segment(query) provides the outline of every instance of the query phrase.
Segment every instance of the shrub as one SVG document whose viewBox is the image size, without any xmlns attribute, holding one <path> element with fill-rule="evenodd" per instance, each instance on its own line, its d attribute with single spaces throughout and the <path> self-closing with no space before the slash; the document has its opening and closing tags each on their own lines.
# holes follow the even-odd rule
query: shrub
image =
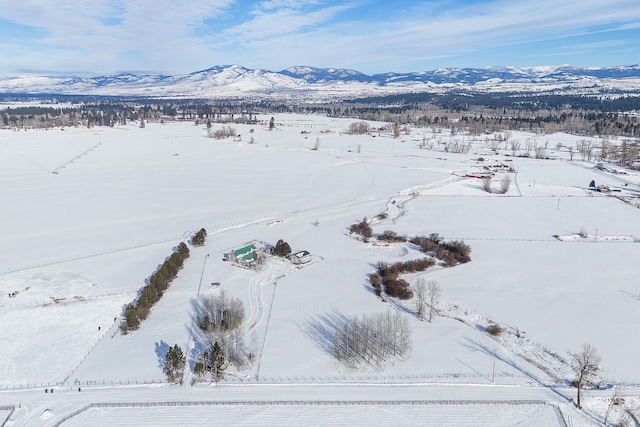
<svg viewBox="0 0 640 427">
<path fill-rule="evenodd" d="M 373 236 L 373 232 L 366 217 L 365 217 L 358 223 L 352 224 L 350 227 L 350 234 L 358 234 L 366 243 L 369 238 Z"/>
<path fill-rule="evenodd" d="M 407 238 L 405 235 L 399 235 L 395 232 L 390 230 L 386 230 L 381 234 L 377 235 L 377 239 L 382 241 L 391 242 L 406 242 Z"/>
<path fill-rule="evenodd" d="M 418 245 L 424 253 L 429 254 L 441 260 L 443 260 L 446 266 L 453 266 L 462 263 L 470 262 L 470 256 L 471 248 L 461 240 L 448 242 L 443 242 L 437 233 L 434 233 L 427 237 L 423 236 L 417 236 L 411 239 L 411 243 Z"/>
<path fill-rule="evenodd" d="M 374 289 L 375 293 L 377 296 L 381 296 L 382 287 L 382 283 L 380 277 L 377 273 L 371 273 L 369 276 L 369 280 L 371 284 Z"/>
<path fill-rule="evenodd" d="M 492 323 L 487 326 L 487 331 L 490 335 L 495 336 L 499 336 L 503 333 L 503 328 L 498 324 Z"/>
<path fill-rule="evenodd" d="M 413 293 L 409 284 L 409 283 L 402 279 L 396 278 L 391 279 L 387 279 L 384 283 L 384 289 L 386 294 L 393 297 L 403 300 L 411 299 L 413 297 Z"/>
<path fill-rule="evenodd" d="M 581 227 L 579 234 L 578 232 L 579 237 L 583 238 L 587 238 L 588 236 L 588 234 L 585 228 L 583 227 Z"/>
</svg>

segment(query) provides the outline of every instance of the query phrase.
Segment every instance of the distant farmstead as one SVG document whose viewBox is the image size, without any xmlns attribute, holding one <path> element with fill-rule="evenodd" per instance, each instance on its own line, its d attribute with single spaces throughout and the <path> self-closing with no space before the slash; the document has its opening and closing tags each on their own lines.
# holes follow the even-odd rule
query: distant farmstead
<svg viewBox="0 0 640 427">
<path fill-rule="evenodd" d="M 299 251 L 291 254 L 289 255 L 289 259 L 292 263 L 297 264 L 302 264 L 307 263 L 312 260 L 311 259 L 311 255 L 308 251 L 304 250 L 303 251 Z"/>
</svg>

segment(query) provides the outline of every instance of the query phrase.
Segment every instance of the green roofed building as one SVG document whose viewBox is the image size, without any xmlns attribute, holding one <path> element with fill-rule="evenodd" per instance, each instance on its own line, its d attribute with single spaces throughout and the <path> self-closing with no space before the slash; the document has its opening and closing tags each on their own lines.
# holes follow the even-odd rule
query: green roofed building
<svg viewBox="0 0 640 427">
<path fill-rule="evenodd" d="M 253 244 L 249 245 L 236 250 L 231 251 L 229 258 L 230 261 L 235 262 L 239 264 L 248 266 L 252 264 L 256 260 L 258 251 L 257 247 Z"/>
</svg>

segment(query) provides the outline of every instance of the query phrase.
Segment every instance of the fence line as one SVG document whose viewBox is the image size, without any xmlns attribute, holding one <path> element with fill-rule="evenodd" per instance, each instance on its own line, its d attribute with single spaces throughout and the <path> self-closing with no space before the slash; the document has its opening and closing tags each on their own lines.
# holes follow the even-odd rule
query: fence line
<svg viewBox="0 0 640 427">
<path fill-rule="evenodd" d="M 557 410 L 556 406 L 542 400 L 427 400 L 362 400 L 346 401 L 332 400 L 324 401 L 320 400 L 264 401 L 176 401 L 154 402 L 95 402 L 84 406 L 63 417 L 52 425 L 57 427 L 74 417 L 93 408 L 141 408 L 164 407 L 193 407 L 216 406 L 440 406 L 494 405 L 517 406 L 536 405 L 549 406 Z M 567 426 L 560 413 L 561 425 Z"/>
<path fill-rule="evenodd" d="M 478 378 L 486 378 L 494 373 L 445 373 L 443 374 L 386 375 L 359 376 L 355 375 L 321 376 L 266 377 L 258 378 L 254 376 L 240 377 L 226 377 L 219 383 L 228 384 L 248 384 L 252 383 L 269 384 L 317 384 L 336 383 L 359 384 L 382 384 L 400 380 L 407 382 L 421 383 L 425 380 L 461 378 L 459 379 Z M 31 390 L 43 388 L 61 387 L 96 386 L 148 385 L 153 384 L 171 384 L 165 379 L 113 380 L 75 380 L 70 382 L 68 377 L 59 382 L 17 384 L 1 386 L 0 390 Z M 506 372 L 495 373 L 495 378 L 515 378 L 514 374 Z M 210 381 L 200 381 L 200 383 L 210 383 Z"/>
<path fill-rule="evenodd" d="M 141 248 L 151 246 L 179 241 L 184 238 L 184 232 L 183 235 L 165 239 L 153 241 L 115 249 L 109 249 L 102 251 L 98 251 L 83 255 L 79 255 L 75 257 L 64 259 L 44 261 L 40 263 L 31 265 L 29 264 L 14 268 L 8 269 L 0 273 L 1 275 L 23 271 L 59 264 L 91 258 L 99 256 L 107 255 Z"/>
<path fill-rule="evenodd" d="M 10 411 L 8 415 L 1 425 L 0 426 L 0 427 L 4 427 L 11 418 L 13 415 L 16 409 L 16 407 L 14 406 L 2 406 L 1 405 L 0 410 L 8 410 Z"/>
<path fill-rule="evenodd" d="M 19 308 L 36 307 L 55 304 L 63 304 L 75 302 L 80 302 L 96 300 L 106 298 L 122 296 L 139 292 L 137 291 L 130 291 L 109 293 L 86 296 L 79 298 L 74 297 L 64 298 L 60 298 L 45 300 L 34 301 L 16 304 L 1 304 L 0 308 Z"/>
</svg>

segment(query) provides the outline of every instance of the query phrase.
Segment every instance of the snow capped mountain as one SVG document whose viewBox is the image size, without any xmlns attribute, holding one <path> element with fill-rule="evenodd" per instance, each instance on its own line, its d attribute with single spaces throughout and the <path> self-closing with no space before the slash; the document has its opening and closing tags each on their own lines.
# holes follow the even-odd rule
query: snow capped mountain
<svg viewBox="0 0 640 427">
<path fill-rule="evenodd" d="M 137 96 L 170 97 L 233 97 L 256 96 L 290 96 L 337 97 L 348 98 L 424 91 L 435 92 L 458 90 L 485 92 L 530 91 L 542 93 L 561 91 L 576 94 L 596 93 L 613 90 L 625 93 L 640 93 L 640 65 L 594 68 L 566 66 L 462 68 L 444 68 L 428 71 L 368 75 L 355 70 L 301 66 L 294 66 L 278 72 L 256 69 L 248 69 L 239 65 L 213 66 L 212 68 L 187 74 L 171 76 L 158 74 L 148 74 L 138 75 L 129 73 L 92 77 L 32 75 L 0 75 L 0 93 Z"/>
<path fill-rule="evenodd" d="M 326 69 L 304 66 L 294 66 L 280 72 L 280 74 L 286 75 L 298 79 L 302 79 L 308 83 L 319 83 L 341 81 L 345 82 L 350 81 L 369 83 L 369 82 L 376 81 L 374 76 L 368 76 L 358 71 L 346 69 L 336 69 L 332 68 Z"/>
</svg>

